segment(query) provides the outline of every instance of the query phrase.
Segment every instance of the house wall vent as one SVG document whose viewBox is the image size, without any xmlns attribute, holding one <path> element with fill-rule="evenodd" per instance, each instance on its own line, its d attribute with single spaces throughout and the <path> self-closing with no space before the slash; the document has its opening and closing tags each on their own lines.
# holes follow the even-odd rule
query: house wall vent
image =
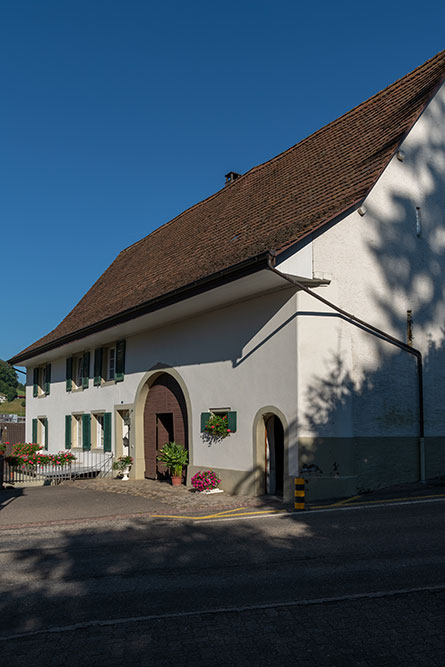
<svg viewBox="0 0 445 667">
<path fill-rule="evenodd" d="M 242 175 L 236 172 L 230 171 L 225 176 L 225 184 L 226 186 L 232 183 L 238 178 Z"/>
</svg>

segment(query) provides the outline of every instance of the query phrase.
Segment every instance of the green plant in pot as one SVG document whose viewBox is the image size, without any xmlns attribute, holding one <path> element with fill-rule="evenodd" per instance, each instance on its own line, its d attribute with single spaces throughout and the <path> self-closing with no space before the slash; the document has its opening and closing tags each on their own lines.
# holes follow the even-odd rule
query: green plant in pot
<svg viewBox="0 0 445 667">
<path fill-rule="evenodd" d="M 117 470 L 121 473 L 123 482 L 130 480 L 128 476 L 134 459 L 130 456 L 120 456 L 113 464 L 113 469 Z"/>
<path fill-rule="evenodd" d="M 172 485 L 178 485 L 182 484 L 182 470 L 188 463 L 188 453 L 182 444 L 174 442 L 167 442 L 160 451 L 160 455 L 157 457 L 159 461 L 163 462 L 167 467 L 171 476 Z"/>
</svg>

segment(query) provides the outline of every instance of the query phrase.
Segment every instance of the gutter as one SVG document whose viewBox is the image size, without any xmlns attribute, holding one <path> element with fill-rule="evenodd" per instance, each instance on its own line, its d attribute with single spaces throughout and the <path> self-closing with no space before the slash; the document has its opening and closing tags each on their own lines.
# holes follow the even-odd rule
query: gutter
<svg viewBox="0 0 445 667">
<path fill-rule="evenodd" d="M 274 267 L 275 257 L 271 252 L 268 262 L 268 268 L 274 273 L 291 284 L 327 306 L 341 315 L 355 325 L 382 339 L 416 357 L 417 367 L 417 378 L 419 409 L 418 413 L 419 431 L 419 452 L 420 474 L 420 481 L 425 483 L 425 458 L 424 435 L 424 408 L 423 385 L 423 362 L 421 352 L 417 349 L 400 340 L 369 323 L 357 317 L 316 293 L 295 278 L 281 272 Z"/>
<path fill-rule="evenodd" d="M 22 352 L 8 360 L 8 364 L 15 365 L 79 339 L 129 321 L 143 315 L 151 313 L 178 302 L 205 292 L 260 270 L 268 268 L 269 251 L 265 251 L 251 258 L 181 287 L 163 295 L 142 303 L 104 319 L 53 340 L 27 352 Z"/>
</svg>

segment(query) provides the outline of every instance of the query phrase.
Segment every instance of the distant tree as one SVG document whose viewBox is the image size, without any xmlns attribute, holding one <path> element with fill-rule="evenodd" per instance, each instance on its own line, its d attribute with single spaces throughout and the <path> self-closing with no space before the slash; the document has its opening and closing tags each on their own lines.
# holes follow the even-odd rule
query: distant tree
<svg viewBox="0 0 445 667">
<path fill-rule="evenodd" d="M 17 395 L 17 390 L 18 382 L 17 375 L 13 368 L 6 362 L 0 359 L 0 393 L 6 394 L 8 401 L 13 400 Z M 12 399 L 9 397 L 12 396 Z"/>
<path fill-rule="evenodd" d="M 12 401 L 17 397 L 17 393 L 16 389 L 12 387 L 8 387 L 6 393 L 7 401 L 11 402 Z"/>
</svg>

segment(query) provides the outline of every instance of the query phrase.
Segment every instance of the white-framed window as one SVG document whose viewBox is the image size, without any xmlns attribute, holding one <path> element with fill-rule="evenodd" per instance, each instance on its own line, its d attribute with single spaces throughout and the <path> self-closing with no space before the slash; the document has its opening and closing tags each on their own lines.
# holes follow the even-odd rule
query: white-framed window
<svg viewBox="0 0 445 667">
<path fill-rule="evenodd" d="M 124 380 L 125 368 L 125 354 L 126 344 L 125 340 L 121 340 L 114 343 L 98 348 L 94 351 L 94 386 L 98 387 L 107 382 L 119 382 Z"/>
<path fill-rule="evenodd" d="M 32 420 L 32 440 L 34 444 L 38 444 L 42 446 L 46 449 L 48 449 L 48 421 L 47 417 L 39 417 Z"/>
<path fill-rule="evenodd" d="M 45 447 L 46 449 L 47 447 L 47 420 L 48 419 L 44 418 L 43 419 L 39 419 L 39 428 L 40 432 L 39 443 Z"/>
<path fill-rule="evenodd" d="M 113 346 L 105 349 L 105 363 L 106 363 L 104 376 L 106 381 L 111 381 L 115 379 L 115 372 L 116 352 L 116 348 L 117 347 Z"/>
<path fill-rule="evenodd" d="M 82 354 L 81 356 L 73 357 L 73 382 L 76 388 L 82 388 L 82 385 L 84 373 L 84 359 Z"/>
<path fill-rule="evenodd" d="M 76 448 L 82 449 L 83 442 L 82 439 L 82 414 L 75 415 L 72 415 L 72 446 Z"/>
<path fill-rule="evenodd" d="M 79 389 L 87 389 L 89 385 L 90 363 L 90 351 L 84 351 L 66 359 L 66 391 L 71 391 Z"/>
<path fill-rule="evenodd" d="M 93 441 L 93 448 L 104 449 L 104 413 L 93 413 L 93 427 L 92 431 Z"/>
<path fill-rule="evenodd" d="M 50 393 L 51 375 L 51 364 L 46 364 L 41 366 L 34 368 L 33 373 L 33 397 L 45 396 Z"/>
</svg>

